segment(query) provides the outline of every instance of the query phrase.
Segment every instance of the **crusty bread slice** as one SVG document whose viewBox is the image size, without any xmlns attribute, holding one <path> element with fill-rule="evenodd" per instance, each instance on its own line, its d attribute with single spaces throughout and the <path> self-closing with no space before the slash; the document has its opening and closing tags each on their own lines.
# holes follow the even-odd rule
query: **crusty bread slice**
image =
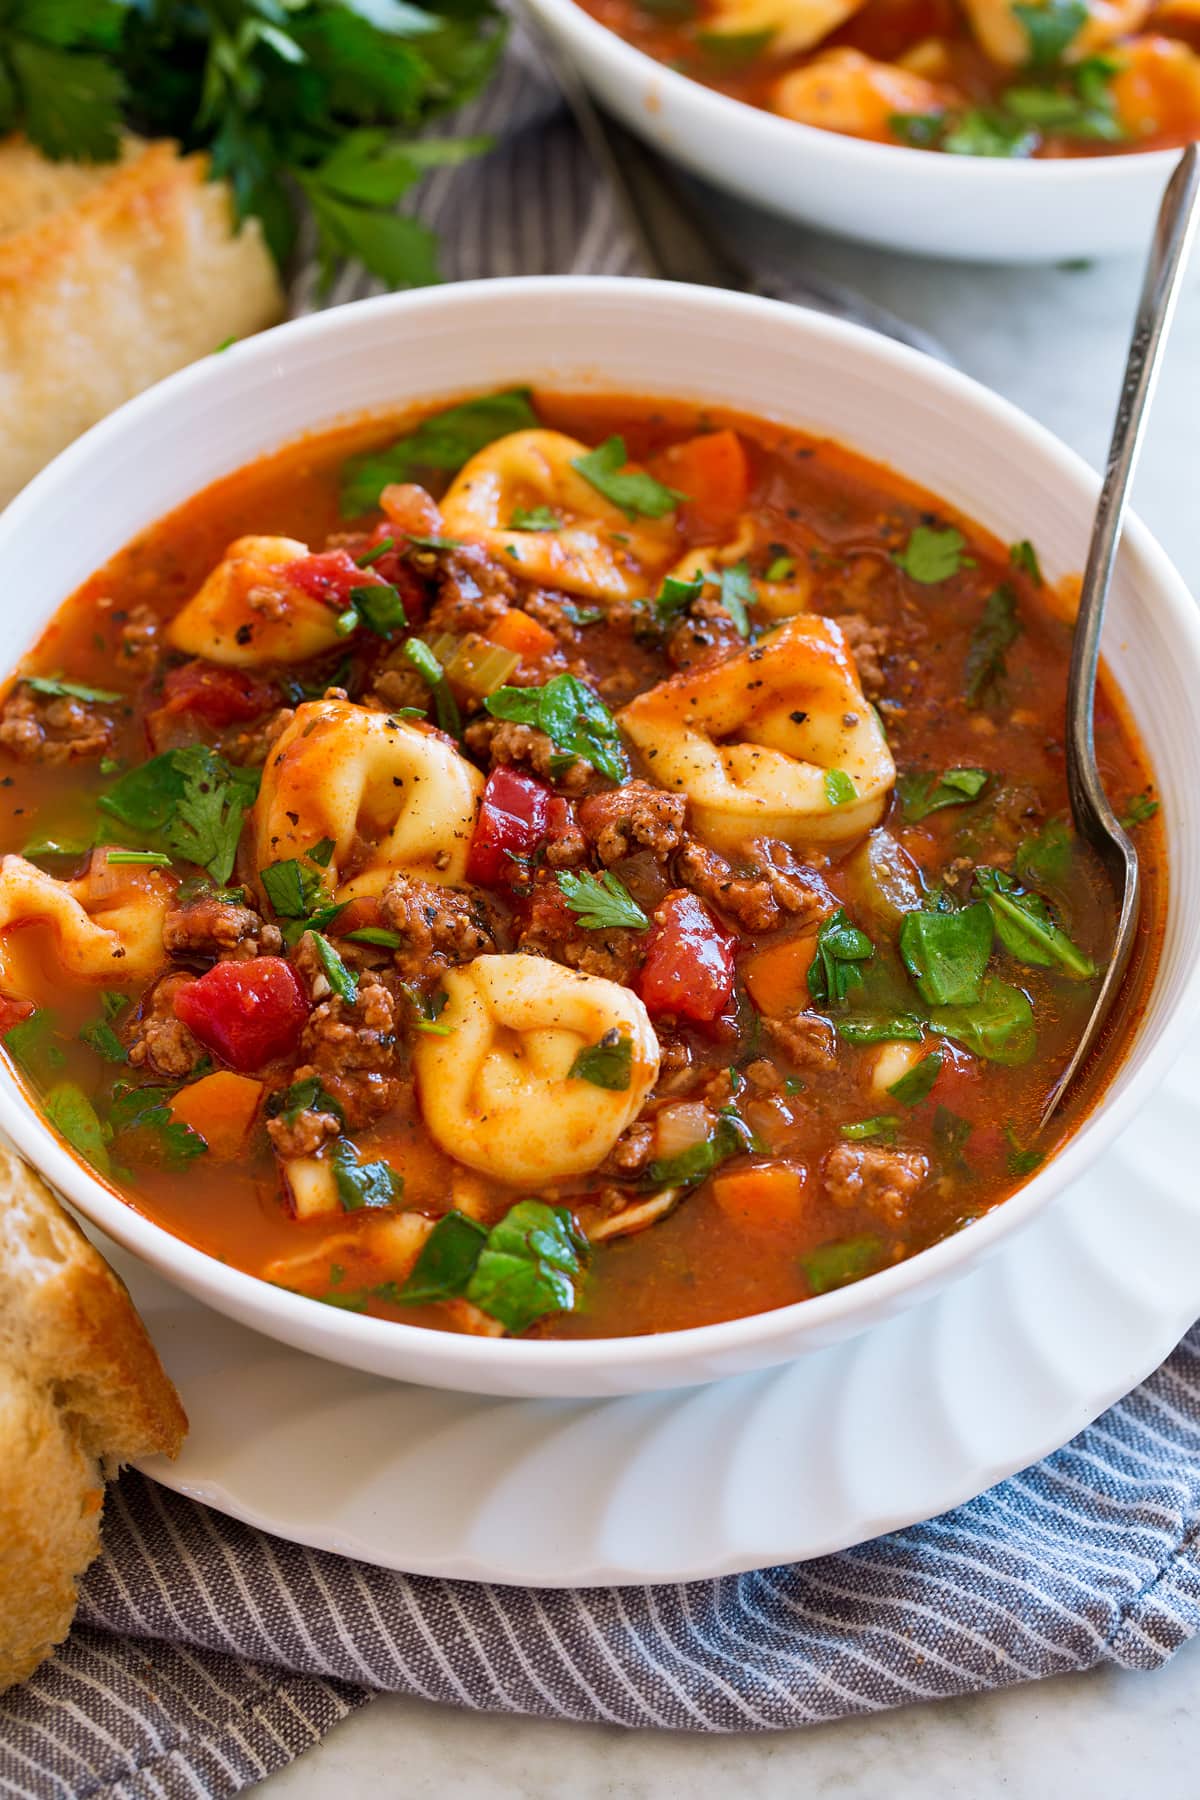
<svg viewBox="0 0 1200 1800">
<path fill-rule="evenodd" d="M 108 165 L 50 164 L 18 138 L 0 142 L 0 505 L 73 438 L 142 388 L 211 351 L 231 336 L 245 336 L 279 320 L 285 307 L 278 277 L 256 220 L 247 220 L 236 233 L 228 186 L 208 180 L 204 156 L 180 156 L 171 143 L 130 140 L 121 161 Z"/>
<path fill-rule="evenodd" d="M 186 1415 L 123 1285 L 31 1168 L 0 1146 L 0 1690 L 25 1678 L 67 1632 L 76 1606 L 76 1580 L 97 1553 L 105 1473 L 132 1457 L 158 1452 L 176 1455 L 186 1430 Z"/>
</svg>

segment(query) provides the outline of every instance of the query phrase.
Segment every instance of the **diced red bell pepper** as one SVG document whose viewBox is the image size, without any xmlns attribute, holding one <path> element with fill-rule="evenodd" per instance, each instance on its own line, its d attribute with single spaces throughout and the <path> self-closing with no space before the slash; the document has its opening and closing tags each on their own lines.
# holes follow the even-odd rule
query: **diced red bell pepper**
<svg viewBox="0 0 1200 1800">
<path fill-rule="evenodd" d="M 310 1007 L 297 974 L 288 962 L 278 957 L 258 957 L 239 962 L 218 963 L 190 985 L 180 987 L 174 998 L 175 1016 L 193 1032 L 198 1041 L 238 1072 L 247 1073 L 296 1050 Z"/>
<path fill-rule="evenodd" d="M 655 914 L 656 921 L 639 978 L 639 992 L 650 1014 L 670 1014 L 709 1024 L 723 1013 L 731 997 L 734 980 L 734 940 L 715 920 L 704 905 L 692 893 L 679 892 L 669 895 Z"/>
<path fill-rule="evenodd" d="M 193 713 L 216 727 L 249 720 L 264 714 L 278 704 L 280 694 L 274 686 L 236 668 L 228 668 L 196 659 L 169 671 L 164 680 L 162 710 L 170 714 Z"/>
<path fill-rule="evenodd" d="M 514 871 L 513 857 L 530 857 L 545 839 L 551 793 L 541 781 L 503 765 L 495 769 L 487 779 L 467 859 L 467 876 L 469 881 L 486 886 L 507 885 Z"/>
</svg>

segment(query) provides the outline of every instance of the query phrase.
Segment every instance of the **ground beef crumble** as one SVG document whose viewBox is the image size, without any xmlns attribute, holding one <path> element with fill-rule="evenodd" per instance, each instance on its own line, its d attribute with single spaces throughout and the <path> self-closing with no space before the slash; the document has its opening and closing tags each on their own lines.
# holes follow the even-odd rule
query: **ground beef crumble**
<svg viewBox="0 0 1200 1800">
<path fill-rule="evenodd" d="M 395 951 L 395 969 L 401 976 L 411 979 L 429 975 L 496 950 L 495 927 L 480 894 L 456 890 L 399 874 L 387 885 L 380 902 L 384 925 L 397 933 L 402 941 Z"/>
<path fill-rule="evenodd" d="M 191 1076 L 204 1059 L 206 1053 L 188 1027 L 174 1016 L 174 999 L 181 989 L 191 986 L 196 977 L 185 973 L 174 973 L 160 979 L 145 999 L 135 1022 L 128 1047 L 128 1061 L 133 1068 L 146 1068 L 169 1079 L 183 1080 Z"/>
<path fill-rule="evenodd" d="M 621 928 L 586 930 L 578 924 L 555 880 L 546 871 L 540 872 L 527 903 L 527 912 L 518 926 L 516 948 L 523 953 L 545 956 L 585 973 L 624 983 L 640 965 L 645 953 L 645 932 Z"/>
<path fill-rule="evenodd" d="M 594 845 L 600 861 L 608 868 L 642 847 L 659 859 L 664 860 L 680 847 L 687 807 L 686 798 L 658 789 L 643 781 L 634 780 L 623 787 L 589 797 L 579 807 L 578 821 L 583 833 Z"/>
<path fill-rule="evenodd" d="M 868 1144 L 843 1143 L 835 1146 L 826 1155 L 822 1170 L 825 1190 L 832 1203 L 842 1206 L 865 1206 L 893 1226 L 902 1224 L 909 1204 L 924 1184 L 929 1174 L 929 1161 L 923 1153 Z"/>
<path fill-rule="evenodd" d="M 163 923 L 163 946 L 169 955 L 186 959 L 207 960 L 243 960 L 265 954 L 278 954 L 282 947 L 282 934 L 277 926 L 265 923 L 258 913 L 247 906 L 225 901 L 214 895 L 202 895 L 196 899 L 170 909 Z"/>
<path fill-rule="evenodd" d="M 778 1017 L 764 1016 L 764 1024 L 768 1034 L 797 1068 L 812 1071 L 832 1068 L 836 1063 L 836 1031 L 829 1021 L 816 1014 L 805 1012 L 797 1012 Z"/>
<path fill-rule="evenodd" d="M 465 742 L 468 750 L 481 757 L 488 757 L 492 768 L 501 765 L 524 765 L 563 792 L 574 795 L 585 793 L 596 777 L 591 764 L 582 758 L 576 758 L 564 767 L 558 767 L 562 753 L 547 734 L 534 727 L 490 718 L 480 718 L 468 725 L 465 732 Z"/>
<path fill-rule="evenodd" d="M 0 744 L 21 760 L 53 766 L 103 753 L 113 744 L 113 723 L 92 704 L 70 696 L 41 695 L 19 681 L 0 710 Z"/>
<path fill-rule="evenodd" d="M 727 859 L 698 840 L 688 836 L 678 856 L 675 869 L 680 879 L 695 892 L 734 918 L 745 929 L 758 932 L 774 929 L 786 918 L 798 918 L 801 923 L 812 923 L 836 911 L 837 902 L 818 872 L 796 862 L 788 846 L 769 841 L 756 845 L 757 860 L 741 875 Z"/>
<path fill-rule="evenodd" d="M 394 997 L 383 983 L 365 975 L 360 978 L 354 1002 L 334 995 L 316 1006 L 305 1025 L 301 1041 L 301 1060 L 292 1073 L 293 1085 L 315 1077 L 339 1107 L 347 1130 L 359 1130 L 375 1121 L 396 1104 L 403 1086 L 399 1066 L 401 1048 Z M 281 1116 L 269 1121 L 267 1129 L 277 1153 L 285 1159 L 310 1154 L 339 1133 L 339 1121 L 334 1113 L 310 1109 L 289 1120 Z"/>
<path fill-rule="evenodd" d="M 851 613 L 835 617 L 832 622 L 841 628 L 856 665 L 864 695 L 869 698 L 876 698 L 885 691 L 886 682 L 881 659 L 889 652 L 889 634 L 886 627 L 874 624 L 861 614 Z"/>
</svg>

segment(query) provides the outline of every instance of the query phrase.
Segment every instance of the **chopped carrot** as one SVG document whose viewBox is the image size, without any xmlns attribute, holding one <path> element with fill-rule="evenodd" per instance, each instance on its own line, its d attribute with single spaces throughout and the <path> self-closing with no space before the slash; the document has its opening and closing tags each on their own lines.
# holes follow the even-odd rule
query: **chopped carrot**
<svg viewBox="0 0 1200 1800">
<path fill-rule="evenodd" d="M 748 458 L 738 433 L 727 429 L 705 434 L 666 449 L 652 461 L 651 470 L 658 478 L 688 497 L 680 509 L 681 522 L 688 531 L 717 541 L 733 531 L 749 497 L 750 477 Z"/>
<path fill-rule="evenodd" d="M 752 1001 L 760 1012 L 775 1017 L 809 1006 L 808 973 L 815 951 L 815 936 L 808 935 L 788 938 L 771 944 L 749 957 L 743 965 L 743 976 Z"/>
<path fill-rule="evenodd" d="M 232 1160 L 241 1154 L 258 1110 L 264 1084 L 258 1080 L 229 1071 L 221 1071 L 203 1077 L 179 1090 L 168 1103 L 173 1118 L 197 1131 L 207 1144 L 211 1155 L 219 1160 Z"/>
<path fill-rule="evenodd" d="M 520 609 L 510 607 L 494 625 L 490 625 L 487 632 L 488 641 L 510 651 L 518 653 L 523 659 L 542 657 L 555 649 L 557 640 L 549 629 Z"/>
<path fill-rule="evenodd" d="M 785 1226 L 797 1223 L 804 1216 L 807 1173 L 803 1166 L 787 1163 L 769 1163 L 739 1171 L 717 1174 L 713 1180 L 713 1193 L 717 1204 L 729 1220 L 735 1224 L 766 1227 Z"/>
</svg>

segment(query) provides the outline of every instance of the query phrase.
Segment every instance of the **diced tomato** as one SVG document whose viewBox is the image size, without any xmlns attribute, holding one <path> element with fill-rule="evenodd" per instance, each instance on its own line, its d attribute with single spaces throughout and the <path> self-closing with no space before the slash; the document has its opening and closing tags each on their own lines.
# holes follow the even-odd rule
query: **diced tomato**
<svg viewBox="0 0 1200 1800">
<path fill-rule="evenodd" d="M 575 808 L 573 802 L 561 795 L 551 794 L 548 804 L 546 822 L 546 839 L 548 843 L 556 843 L 578 831 Z"/>
<path fill-rule="evenodd" d="M 513 857 L 530 857 L 546 837 L 550 791 L 541 781 L 505 766 L 495 769 L 487 779 L 467 860 L 467 879 L 487 887 L 507 883 L 514 870 Z"/>
<path fill-rule="evenodd" d="M 0 994 L 0 1037 L 17 1024 L 22 1022 L 32 1016 L 36 1009 L 33 1001 Z"/>
<path fill-rule="evenodd" d="M 281 1056 L 295 1051 L 310 1009 L 298 975 L 289 963 L 278 957 L 256 957 L 245 961 L 218 963 L 190 985 L 179 988 L 174 1000 L 175 1016 L 192 1031 L 199 1042 L 240 1073 L 255 1070 Z"/>
<path fill-rule="evenodd" d="M 690 893 L 678 892 L 668 896 L 656 914 L 656 922 L 639 979 L 639 992 L 651 1014 L 675 1014 L 704 1024 L 720 1017 L 731 997 L 734 980 L 734 939 L 724 931 L 700 901 Z"/>
<path fill-rule="evenodd" d="M 293 585 L 315 598 L 342 609 L 349 605 L 351 591 L 357 587 L 380 584 L 381 578 L 372 567 L 361 568 L 345 548 L 335 548 L 299 559 L 284 566 L 287 580 Z"/>
<path fill-rule="evenodd" d="M 256 718 L 278 704 L 280 694 L 274 686 L 236 668 L 226 668 L 197 659 L 169 671 L 164 682 L 164 700 L 161 710 L 169 714 L 192 712 L 217 727 Z"/>
<path fill-rule="evenodd" d="M 749 498 L 750 472 L 746 451 L 737 432 L 727 429 L 698 436 L 661 452 L 650 464 L 652 474 L 689 498 L 680 508 L 680 521 L 689 534 L 718 541 L 733 530 Z"/>
</svg>

